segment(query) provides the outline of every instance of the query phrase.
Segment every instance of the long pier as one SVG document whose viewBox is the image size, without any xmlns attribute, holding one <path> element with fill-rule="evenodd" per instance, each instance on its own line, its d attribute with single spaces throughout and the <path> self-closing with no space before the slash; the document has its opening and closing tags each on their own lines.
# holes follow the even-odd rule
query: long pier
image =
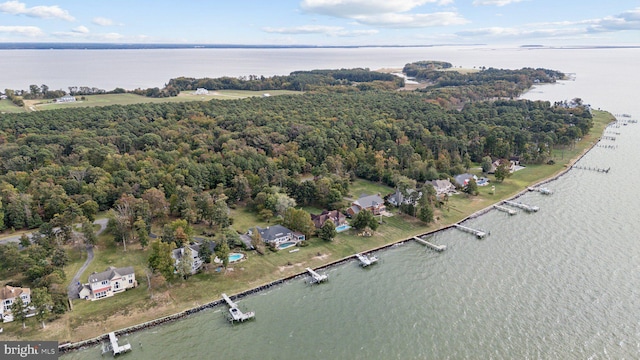
<svg viewBox="0 0 640 360">
<path fill-rule="evenodd" d="M 244 313 L 238 309 L 238 305 L 231 300 L 224 292 L 222 296 L 225 301 L 228 305 L 230 307 L 229 312 L 231 316 L 229 320 L 232 322 L 243 322 L 247 320 L 251 319 L 255 317 L 255 312 L 250 312 Z"/>
<path fill-rule="evenodd" d="M 517 211 L 513 209 L 508 208 L 498 205 L 494 205 L 494 208 L 499 211 L 507 213 L 510 215 L 516 215 L 517 213 Z"/>
<path fill-rule="evenodd" d="M 483 231 L 467 227 L 462 225 L 456 224 L 455 223 L 455 227 L 460 230 L 473 234 L 479 239 L 486 237 L 487 233 Z"/>
<path fill-rule="evenodd" d="M 522 209 L 528 212 L 536 212 L 539 210 L 539 206 L 533 206 L 525 204 L 524 203 L 511 201 L 505 200 L 504 203 L 505 204 Z"/>
<path fill-rule="evenodd" d="M 311 283 L 313 284 L 322 282 L 328 280 L 328 276 L 324 274 L 319 274 L 312 269 L 310 268 L 306 268 L 307 272 L 311 275 Z"/>
<path fill-rule="evenodd" d="M 609 172 L 611 168 L 610 167 L 605 169 L 606 168 L 592 167 L 594 168 L 590 167 L 577 165 L 574 165 L 570 168 L 575 169 L 577 169 L 593 171 L 604 173 L 608 173 Z"/>
<path fill-rule="evenodd" d="M 374 255 L 369 256 L 362 254 L 357 254 L 355 255 L 360 262 L 361 266 L 364 267 L 368 266 L 377 262 L 378 258 Z"/>
<path fill-rule="evenodd" d="M 415 236 L 412 238 L 417 242 L 430 248 L 436 251 L 441 252 L 447 249 L 447 245 L 437 245 L 427 241 L 419 237 Z"/>
</svg>

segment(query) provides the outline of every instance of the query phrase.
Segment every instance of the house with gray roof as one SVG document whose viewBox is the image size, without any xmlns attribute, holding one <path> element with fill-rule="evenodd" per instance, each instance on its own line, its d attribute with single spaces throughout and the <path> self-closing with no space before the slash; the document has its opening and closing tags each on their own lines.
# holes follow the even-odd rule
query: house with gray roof
<svg viewBox="0 0 640 360">
<path fill-rule="evenodd" d="M 477 176 L 469 173 L 464 173 L 466 174 L 462 174 L 455 176 L 454 180 L 457 186 L 460 187 L 464 187 L 469 183 L 470 179 L 474 179 L 477 182 L 478 179 Z"/>
<path fill-rule="evenodd" d="M 422 192 L 418 192 L 414 189 L 406 189 L 406 196 L 397 188 L 395 192 L 388 197 L 387 201 L 391 204 L 397 207 L 403 204 L 410 204 L 415 205 L 422 196 Z"/>
<path fill-rule="evenodd" d="M 305 235 L 301 233 L 293 231 L 281 225 L 274 225 L 263 228 L 256 226 L 255 229 L 249 229 L 248 235 L 252 237 L 255 232 L 257 232 L 262 240 L 267 244 L 277 246 L 283 243 L 290 242 L 296 243 L 305 240 Z"/>
<path fill-rule="evenodd" d="M 351 207 L 347 209 L 347 213 L 351 216 L 355 215 L 364 209 L 371 211 L 374 215 L 378 215 L 382 212 L 386 210 L 386 208 L 384 204 L 384 200 L 380 197 L 380 193 L 375 195 L 361 196 L 359 199 L 353 202 Z"/>
<path fill-rule="evenodd" d="M 187 245 L 190 251 L 190 254 L 192 259 L 191 274 L 197 273 L 204 263 L 203 259 L 200 258 L 199 254 L 200 246 L 202 245 L 196 244 Z M 185 249 L 187 247 L 181 247 L 173 250 L 171 255 L 175 262 L 175 266 L 177 269 L 179 265 L 187 252 Z"/>
<path fill-rule="evenodd" d="M 80 286 L 79 293 L 79 297 L 88 300 L 98 300 L 103 298 L 112 296 L 118 293 L 137 286 L 137 282 L 135 278 L 134 267 L 125 267 L 121 268 L 109 267 L 105 271 L 98 273 L 95 272 L 90 275 L 89 274 L 88 283 Z"/>
<path fill-rule="evenodd" d="M 445 180 L 433 180 L 427 183 L 432 185 L 434 188 L 436 192 L 436 196 L 441 196 L 439 195 L 454 193 L 456 190 L 455 186 L 447 179 L 443 179 Z"/>
</svg>

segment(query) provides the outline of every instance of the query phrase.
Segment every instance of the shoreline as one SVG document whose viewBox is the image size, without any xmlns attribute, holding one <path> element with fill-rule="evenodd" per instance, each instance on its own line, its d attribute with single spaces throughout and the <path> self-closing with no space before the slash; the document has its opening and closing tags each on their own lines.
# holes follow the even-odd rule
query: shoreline
<svg viewBox="0 0 640 360">
<path fill-rule="evenodd" d="M 384 250 L 396 246 L 401 245 L 408 241 L 416 241 L 412 238 L 436 234 L 450 229 L 471 219 L 479 217 L 494 209 L 494 205 L 510 200 L 514 200 L 529 192 L 528 188 L 543 185 L 559 179 L 570 171 L 574 165 L 595 147 L 602 140 L 602 133 L 596 137 L 591 145 L 586 147 L 579 156 L 569 161 L 565 168 L 557 173 L 530 185 L 513 195 L 495 202 L 455 222 L 424 233 L 417 234 L 405 239 L 394 241 L 365 251 L 366 254 Z M 117 336 L 128 335 L 153 327 L 173 322 L 200 312 L 226 304 L 224 300 L 220 298 L 199 306 L 195 307 L 173 314 L 121 329 L 113 331 Z M 306 271 L 278 279 L 229 296 L 233 300 L 240 299 L 263 291 L 301 277 L 306 276 Z M 108 339 L 108 333 L 96 337 L 72 343 L 60 344 L 57 351 L 61 354 L 80 350 L 97 345 Z M 335 267 L 356 259 L 356 254 L 338 259 L 317 267 L 313 270 L 323 270 Z"/>
</svg>

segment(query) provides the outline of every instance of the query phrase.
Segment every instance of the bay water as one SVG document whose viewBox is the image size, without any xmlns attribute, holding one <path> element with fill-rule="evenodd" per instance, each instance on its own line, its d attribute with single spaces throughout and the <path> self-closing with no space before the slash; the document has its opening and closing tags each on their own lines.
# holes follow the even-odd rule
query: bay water
<svg viewBox="0 0 640 360">
<path fill-rule="evenodd" d="M 511 216 L 494 210 L 464 224 L 491 232 L 483 241 L 454 229 L 433 236 L 432 241 L 449 247 L 439 254 L 412 242 L 376 253 L 381 262 L 364 270 L 354 261 L 328 269 L 329 283 L 310 287 L 301 277 L 238 301 L 242 309 L 257 312 L 255 321 L 231 326 L 226 320 L 226 306 L 204 311 L 185 319 L 121 337 L 133 345 L 133 351 L 124 357 L 135 359 L 581 359 L 640 359 L 640 167 L 640 123 L 614 128 L 616 140 L 602 142 L 615 148 L 594 147 L 578 165 L 612 169 L 607 173 L 574 169 L 547 185 L 555 194 L 527 193 L 517 200 L 541 207 L 538 213 Z M 49 56 L 59 64 L 73 65 L 54 74 L 37 69 L 21 79 L 3 73 L 0 86 L 22 88 L 31 83 L 46 83 L 52 88 L 83 84 L 105 88 L 161 86 L 168 78 L 180 76 L 271 75 L 312 68 L 401 67 L 407 62 L 422 60 L 451 61 L 455 66 L 508 68 L 543 67 L 574 74 L 574 80 L 533 88 L 523 98 L 559 101 L 580 97 L 584 102 L 616 114 L 629 113 L 636 121 L 640 116 L 640 76 L 636 68 L 640 49 L 542 49 L 467 47 L 424 48 L 187 50 L 34 51 L 12 50 L 10 56 L 24 56 L 25 64 L 42 64 Z M 64 355 L 65 359 L 101 358 L 99 346 Z M 91 62 L 96 61 L 106 68 L 98 74 Z M 118 62 L 104 60 L 122 57 Z M 0 55 L 0 67 L 6 60 Z"/>
</svg>

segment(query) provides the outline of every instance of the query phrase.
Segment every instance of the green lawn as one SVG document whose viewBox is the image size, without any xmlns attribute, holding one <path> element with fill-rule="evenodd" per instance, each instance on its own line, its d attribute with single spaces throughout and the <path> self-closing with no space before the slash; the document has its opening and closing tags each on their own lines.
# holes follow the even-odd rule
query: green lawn
<svg viewBox="0 0 640 360">
<path fill-rule="evenodd" d="M 363 194 L 369 195 L 380 194 L 381 198 L 393 192 L 394 189 L 386 185 L 380 183 L 376 183 L 369 181 L 361 179 L 356 179 L 351 183 L 349 191 L 351 199 L 357 199 Z"/>
<path fill-rule="evenodd" d="M 117 94 L 106 94 L 96 95 L 76 96 L 77 102 L 57 104 L 51 100 L 26 100 L 27 107 L 37 110 L 44 110 L 70 108 L 103 106 L 112 105 L 126 105 L 144 103 L 186 102 L 191 101 L 206 101 L 214 99 L 238 99 L 250 97 L 263 96 L 264 91 L 223 90 L 209 92 L 207 95 L 194 95 L 192 91 L 183 91 L 178 96 L 163 98 L 152 98 L 129 93 Z M 284 90 L 276 90 L 267 92 L 272 96 L 294 94 L 301 94 L 301 92 Z M 0 105 L 0 110 L 4 108 Z"/>
<path fill-rule="evenodd" d="M 25 108 L 17 106 L 7 99 L 3 99 L 5 100 L 0 100 L 0 114 L 3 113 L 14 113 L 25 112 Z"/>
</svg>

